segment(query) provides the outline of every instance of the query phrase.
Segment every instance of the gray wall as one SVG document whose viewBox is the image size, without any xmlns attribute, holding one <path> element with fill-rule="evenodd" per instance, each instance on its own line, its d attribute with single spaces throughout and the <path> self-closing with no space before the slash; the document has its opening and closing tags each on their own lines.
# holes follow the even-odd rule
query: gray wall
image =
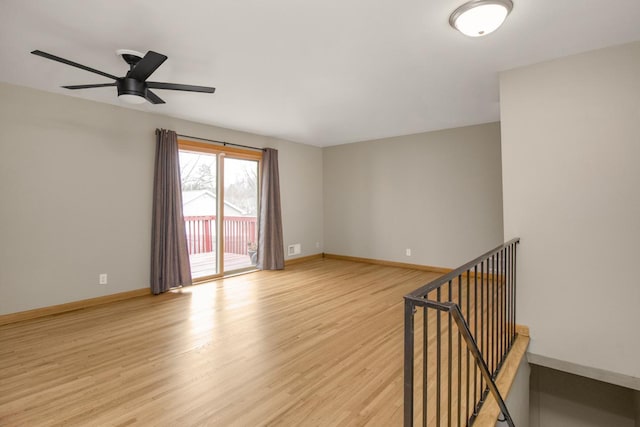
<svg viewBox="0 0 640 427">
<path fill-rule="evenodd" d="M 498 123 L 481 125 L 330 147 L 324 149 L 324 190 L 325 252 L 335 254 L 443 267 L 455 267 L 503 242 L 500 148 L 500 127 Z M 407 248 L 413 250 L 410 258 L 404 254 Z"/>
<path fill-rule="evenodd" d="M 628 377 L 640 387 L 640 341 L 638 337 L 640 290 L 637 277 L 640 234 L 640 167 L 640 42 L 565 58 L 506 72 L 501 75 L 501 110 L 505 239 L 521 236 L 518 263 L 518 322 L 529 326 L 531 331 L 530 353 L 587 367 L 597 368 Z"/>
<path fill-rule="evenodd" d="M 635 427 L 634 416 L 633 390 L 607 383 L 531 364 L 530 421 L 530 427 Z"/>
<path fill-rule="evenodd" d="M 322 252 L 315 244 L 322 241 L 322 151 L 318 148 L 200 124 L 0 83 L 0 314 L 10 313 L 147 287 L 149 281 L 151 200 L 155 143 L 154 129 L 158 127 L 172 129 L 182 133 L 261 147 L 273 147 L 279 150 L 284 231 L 285 244 L 302 243 L 302 256 Z M 98 285 L 98 273 L 109 273 L 109 285 Z"/>
<path fill-rule="evenodd" d="M 509 393 L 505 398 L 505 403 L 514 423 L 518 427 L 530 427 L 530 377 L 531 369 L 526 357 L 523 356 L 510 389 Z M 504 421 L 497 421 L 495 427 L 503 427 L 509 425 Z"/>
</svg>

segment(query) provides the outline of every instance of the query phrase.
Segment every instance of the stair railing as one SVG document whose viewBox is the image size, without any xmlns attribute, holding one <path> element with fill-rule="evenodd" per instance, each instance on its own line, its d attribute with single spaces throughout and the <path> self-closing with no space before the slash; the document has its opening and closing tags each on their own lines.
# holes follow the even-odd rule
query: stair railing
<svg viewBox="0 0 640 427">
<path fill-rule="evenodd" d="M 493 395 L 508 425 L 514 426 L 513 420 L 495 383 L 497 375 L 516 337 L 515 319 L 516 311 L 516 249 L 519 242 L 518 238 L 505 243 L 405 296 L 404 365 L 404 426 L 409 427 L 422 418 L 422 426 L 433 425 L 472 425 L 489 393 Z M 422 371 L 422 388 L 415 392 L 416 371 Z M 453 339 L 453 320 L 457 330 L 457 340 Z M 423 320 L 416 325 L 415 317 L 420 314 Z M 446 322 L 442 318 L 443 313 L 447 315 Z M 442 345 L 443 337 L 447 345 Z"/>
</svg>

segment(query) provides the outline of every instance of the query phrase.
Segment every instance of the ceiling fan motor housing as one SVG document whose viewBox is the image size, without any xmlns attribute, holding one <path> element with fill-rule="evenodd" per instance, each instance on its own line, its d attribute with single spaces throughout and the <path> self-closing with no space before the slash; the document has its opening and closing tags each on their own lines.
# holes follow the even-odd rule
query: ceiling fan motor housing
<svg viewBox="0 0 640 427">
<path fill-rule="evenodd" d="M 117 88 L 118 96 L 125 94 L 136 95 L 141 97 L 145 97 L 147 87 L 145 82 L 142 82 L 135 79 L 131 78 L 124 77 L 117 80 Z"/>
</svg>

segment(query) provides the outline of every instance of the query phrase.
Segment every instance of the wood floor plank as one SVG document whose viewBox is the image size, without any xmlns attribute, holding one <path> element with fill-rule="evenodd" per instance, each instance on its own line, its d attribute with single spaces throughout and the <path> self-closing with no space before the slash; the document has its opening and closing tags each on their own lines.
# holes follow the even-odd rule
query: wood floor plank
<svg viewBox="0 0 640 427">
<path fill-rule="evenodd" d="M 326 259 L 320 259 L 289 266 L 285 272 L 261 272 L 229 278 L 155 297 L 147 296 L 72 312 L 0 326 L 0 425 L 111 425 L 115 426 L 136 425 L 239 425 L 400 425 L 402 420 L 402 361 L 403 295 L 437 277 L 436 273 Z"/>
</svg>

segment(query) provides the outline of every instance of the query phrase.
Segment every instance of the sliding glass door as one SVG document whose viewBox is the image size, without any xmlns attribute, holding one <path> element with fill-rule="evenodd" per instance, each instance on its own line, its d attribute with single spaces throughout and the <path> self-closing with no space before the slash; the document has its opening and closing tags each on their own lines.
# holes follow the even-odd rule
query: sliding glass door
<svg viewBox="0 0 640 427">
<path fill-rule="evenodd" d="M 218 275 L 220 271 L 217 254 L 218 240 L 218 229 L 216 221 L 218 216 L 217 192 L 218 160 L 217 155 L 180 150 L 180 167 L 181 171 L 183 211 L 192 276 L 194 280 Z"/>
<path fill-rule="evenodd" d="M 229 272 L 254 267 L 257 263 L 257 225 L 258 203 L 258 161 L 241 159 L 224 156 L 224 212 L 223 216 L 224 226 L 224 271 Z"/>
<path fill-rule="evenodd" d="M 257 218 L 259 203 L 258 193 L 259 185 L 260 152 L 249 152 L 180 140 L 180 163 L 182 186 L 183 210 L 193 281 L 200 281 L 230 273 L 253 269 L 257 261 L 257 247 L 258 225 Z"/>
</svg>

